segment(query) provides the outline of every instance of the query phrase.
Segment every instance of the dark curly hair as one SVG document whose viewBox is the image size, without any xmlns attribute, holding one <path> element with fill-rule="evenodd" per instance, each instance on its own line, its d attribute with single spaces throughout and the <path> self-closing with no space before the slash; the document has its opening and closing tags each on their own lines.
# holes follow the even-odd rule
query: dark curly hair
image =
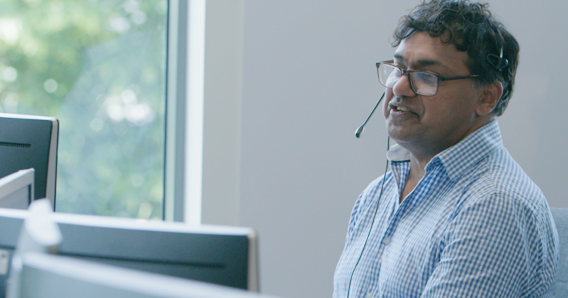
<svg viewBox="0 0 568 298">
<path fill-rule="evenodd" d="M 433 0 L 423 2 L 412 10 L 409 14 L 402 17 L 394 33 L 393 47 L 399 46 L 400 42 L 416 32 L 426 32 L 433 37 L 440 37 L 442 42 L 454 44 L 457 50 L 467 52 L 469 57 L 467 66 L 472 74 L 477 74 L 480 85 L 492 84 L 499 80 L 503 85 L 503 94 L 493 112 L 498 116 L 502 115 L 512 94 L 516 71 L 518 65 L 519 47 L 518 42 L 504 27 L 502 23 L 493 18 L 488 8 L 489 4 L 483 4 L 466 0 Z M 502 49 L 504 58 L 508 60 L 508 65 L 500 70 L 490 59 L 500 57 Z"/>
</svg>

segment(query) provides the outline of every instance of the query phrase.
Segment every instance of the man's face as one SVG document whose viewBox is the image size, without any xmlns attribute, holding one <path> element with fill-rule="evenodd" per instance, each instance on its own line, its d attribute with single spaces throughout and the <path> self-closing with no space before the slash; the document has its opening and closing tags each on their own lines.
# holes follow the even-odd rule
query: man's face
<svg viewBox="0 0 568 298">
<path fill-rule="evenodd" d="M 410 87 L 408 76 L 404 75 L 392 89 L 387 89 L 384 110 L 388 133 L 399 144 L 415 155 L 433 156 L 458 142 L 470 133 L 476 130 L 479 126 L 476 110 L 483 93 L 482 88 L 477 88 L 475 79 L 440 81 L 437 94 L 433 96 L 423 96 L 415 94 Z M 453 44 L 443 43 L 440 38 L 432 38 L 428 33 L 418 32 L 401 42 L 394 55 L 394 62 L 400 69 L 428 71 L 444 76 L 470 75 L 469 68 L 465 65 L 469 54 L 457 50 Z"/>
</svg>

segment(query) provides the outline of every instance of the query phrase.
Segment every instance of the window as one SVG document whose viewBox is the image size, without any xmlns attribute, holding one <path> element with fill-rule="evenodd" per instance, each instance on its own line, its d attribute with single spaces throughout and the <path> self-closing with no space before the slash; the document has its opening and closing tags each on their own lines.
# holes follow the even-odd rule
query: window
<svg viewBox="0 0 568 298">
<path fill-rule="evenodd" d="M 55 0 L 5 0 L 0 2 L 0 112 L 55 116 L 60 120 L 60 127 L 56 211 L 63 212 L 155 219 L 163 219 L 165 147 L 166 141 L 166 84 L 167 18 L 168 4 L 166 0 L 91 0 L 77 1 Z"/>
</svg>

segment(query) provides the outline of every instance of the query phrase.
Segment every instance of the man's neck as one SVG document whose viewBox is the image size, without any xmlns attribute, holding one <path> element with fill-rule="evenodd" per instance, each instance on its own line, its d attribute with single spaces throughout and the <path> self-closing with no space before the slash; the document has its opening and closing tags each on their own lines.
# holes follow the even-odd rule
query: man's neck
<svg viewBox="0 0 568 298">
<path fill-rule="evenodd" d="M 432 158 L 441 152 L 453 146 L 474 132 L 495 119 L 495 117 L 491 115 L 487 115 L 479 118 L 469 131 L 465 132 L 461 137 L 451 143 L 445 144 L 438 142 L 431 142 L 431 144 L 407 144 L 397 141 L 398 144 L 410 152 L 410 171 L 402 193 L 400 199 L 400 203 L 412 191 L 425 174 L 425 168 Z"/>
<path fill-rule="evenodd" d="M 403 191 L 400 197 L 400 204 L 404 199 L 416 186 L 420 180 L 425 174 L 425 168 L 428 163 L 432 157 L 428 159 L 417 159 L 411 152 L 410 165 L 410 171 L 407 177 Z"/>
</svg>

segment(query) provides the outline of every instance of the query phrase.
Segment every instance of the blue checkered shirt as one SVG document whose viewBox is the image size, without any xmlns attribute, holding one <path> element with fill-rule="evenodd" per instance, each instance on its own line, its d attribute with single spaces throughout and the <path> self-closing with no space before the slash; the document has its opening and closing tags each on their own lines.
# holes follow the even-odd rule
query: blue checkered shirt
<svg viewBox="0 0 568 298">
<path fill-rule="evenodd" d="M 392 170 L 386 173 L 383 195 L 379 198 L 383 176 L 372 182 L 357 199 L 351 215 L 344 250 L 335 270 L 333 298 L 357 297 L 543 297 L 554 280 L 558 261 L 558 236 L 545 196 L 503 147 L 498 122 L 494 121 L 437 155 L 427 164 L 424 176 L 409 195 L 399 204 L 399 200 L 410 169 L 409 152 L 399 146 L 394 146 L 387 154 Z"/>
</svg>

